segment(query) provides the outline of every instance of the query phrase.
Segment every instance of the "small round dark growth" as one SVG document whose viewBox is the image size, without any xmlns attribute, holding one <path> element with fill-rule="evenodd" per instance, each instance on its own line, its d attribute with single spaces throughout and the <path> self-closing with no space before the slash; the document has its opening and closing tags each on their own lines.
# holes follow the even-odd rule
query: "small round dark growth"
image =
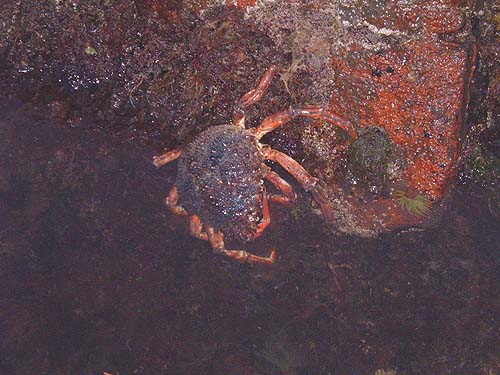
<svg viewBox="0 0 500 375">
<path fill-rule="evenodd" d="M 358 181 L 372 192 L 378 193 L 384 185 L 387 179 L 387 169 L 391 156 L 392 149 L 391 142 L 386 133 L 383 129 L 376 127 L 371 127 L 361 131 L 359 137 L 352 145 L 349 154 L 349 169 L 356 181 Z"/>
<path fill-rule="evenodd" d="M 181 203 L 191 214 L 198 214 L 203 222 L 212 226 L 217 230 L 221 230 L 227 235 L 247 240 L 261 217 L 262 205 L 260 198 L 263 192 L 263 159 L 258 148 L 256 139 L 243 130 L 232 125 L 224 125 L 209 128 L 198 135 L 185 149 L 183 154 L 179 160 L 177 184 Z"/>
</svg>

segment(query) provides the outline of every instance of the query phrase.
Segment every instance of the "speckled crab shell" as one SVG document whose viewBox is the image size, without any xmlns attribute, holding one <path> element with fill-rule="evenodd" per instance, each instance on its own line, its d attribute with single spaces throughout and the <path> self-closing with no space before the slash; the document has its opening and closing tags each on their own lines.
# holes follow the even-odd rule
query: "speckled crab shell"
<svg viewBox="0 0 500 375">
<path fill-rule="evenodd" d="M 258 222 L 262 217 L 262 195 L 264 191 L 263 178 L 267 169 L 257 139 L 246 130 L 230 125 L 222 125 L 209 128 L 198 135 L 191 143 L 186 146 L 182 155 L 179 159 L 177 182 L 180 203 L 190 212 L 198 215 L 202 221 L 223 232 L 228 236 L 248 240 L 254 231 Z"/>
</svg>

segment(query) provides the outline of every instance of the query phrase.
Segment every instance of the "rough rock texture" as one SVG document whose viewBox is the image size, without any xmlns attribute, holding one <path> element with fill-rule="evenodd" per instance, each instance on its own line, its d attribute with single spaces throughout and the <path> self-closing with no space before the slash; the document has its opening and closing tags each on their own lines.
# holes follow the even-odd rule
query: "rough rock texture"
<svg viewBox="0 0 500 375">
<path fill-rule="evenodd" d="M 402 192 L 410 197 L 423 193 L 430 201 L 440 201 L 456 173 L 463 114 L 468 100 L 467 94 L 476 50 L 471 31 L 471 18 L 476 4 L 471 1 L 306 1 L 176 1 L 98 2 L 41 1 L 36 7 L 8 0 L 0 13 L 0 57 L 19 79 L 26 81 L 60 82 L 69 91 L 85 91 L 89 93 L 82 102 L 68 107 L 60 98 L 53 99 L 55 111 L 73 112 L 72 125 L 77 127 L 83 114 L 113 124 L 116 136 L 138 140 L 157 149 L 174 147 L 210 126 L 228 123 L 233 102 L 253 83 L 272 62 L 282 68 L 268 95 L 249 114 L 249 125 L 253 126 L 265 116 L 291 104 L 321 104 L 352 121 L 359 129 L 375 126 L 385 130 L 397 149 L 389 164 L 384 185 L 374 196 L 372 187 L 350 178 L 348 160 L 350 141 L 329 125 L 311 127 L 311 121 L 299 120 L 269 136 L 269 144 L 299 159 L 328 186 L 337 211 L 337 230 L 370 236 L 392 228 L 417 224 L 425 218 L 410 215 L 398 205 L 394 193 Z"/>
<path fill-rule="evenodd" d="M 413 217 L 399 207 L 393 195 L 397 190 L 412 196 L 423 193 L 431 200 L 440 200 L 456 174 L 464 112 L 467 107 L 469 82 L 472 76 L 476 49 L 471 32 L 471 19 L 466 16 L 474 10 L 475 2 L 441 1 L 354 2 L 350 1 L 309 2 L 299 1 L 268 1 L 262 0 L 247 8 L 247 17 L 265 28 L 278 47 L 292 54 L 291 73 L 307 72 L 314 84 L 294 96 L 323 103 L 328 100 L 331 110 L 350 120 L 360 129 L 374 126 L 383 128 L 399 149 L 398 159 L 393 160 L 395 178 L 384 189 L 390 193 L 375 199 L 369 194 L 370 186 L 359 184 L 355 187 L 346 187 L 346 144 L 326 133 L 327 144 L 319 147 L 321 136 L 306 134 L 302 139 L 307 160 L 322 160 L 315 171 L 328 182 L 338 207 L 340 230 L 368 235 L 387 229 L 419 222 L 423 218 Z"/>
</svg>

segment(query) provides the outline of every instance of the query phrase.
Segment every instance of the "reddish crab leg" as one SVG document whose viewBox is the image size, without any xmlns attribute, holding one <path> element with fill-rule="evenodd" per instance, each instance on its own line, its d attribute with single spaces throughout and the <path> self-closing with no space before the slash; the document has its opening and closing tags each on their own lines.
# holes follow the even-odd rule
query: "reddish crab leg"
<svg viewBox="0 0 500 375">
<path fill-rule="evenodd" d="M 281 195 L 275 194 L 271 195 L 269 198 L 271 201 L 287 205 L 291 205 L 296 200 L 297 196 L 291 185 L 277 174 L 275 171 L 271 171 L 264 177 L 269 181 L 281 192 Z"/>
<path fill-rule="evenodd" d="M 257 87 L 251 90 L 245 94 L 235 103 L 233 115 L 234 123 L 239 126 L 244 127 L 245 109 L 261 100 L 267 91 L 274 77 L 275 73 L 277 69 L 275 65 L 271 65 L 266 71 L 260 81 Z"/>
<path fill-rule="evenodd" d="M 178 205 L 177 205 L 179 197 L 177 189 L 175 185 L 174 185 L 170 191 L 170 192 L 167 198 L 165 199 L 165 203 L 172 212 L 176 215 L 184 216 L 188 215 L 187 211 L 182 207 Z"/>
<path fill-rule="evenodd" d="M 311 193 L 316 201 L 320 206 L 326 222 L 335 222 L 332 208 L 326 195 L 318 186 L 318 179 L 312 176 L 297 162 L 292 158 L 285 154 L 273 149 L 267 149 L 264 155 L 266 159 L 277 162 L 300 183 L 303 189 Z"/>
<path fill-rule="evenodd" d="M 294 117 L 303 116 L 326 121 L 348 132 L 352 139 L 357 139 L 357 133 L 352 124 L 348 121 L 318 106 L 306 106 L 299 108 L 291 108 L 269 116 L 263 120 L 261 124 L 256 128 L 254 130 L 254 134 L 258 139 L 277 128 L 290 122 Z"/>
<path fill-rule="evenodd" d="M 270 223 L 271 222 L 270 215 L 268 200 L 267 194 L 265 192 L 263 195 L 263 216 L 261 220 L 257 226 L 257 228 L 255 232 L 252 237 L 252 239 L 255 239 L 261 236 L 264 231 Z"/>
<path fill-rule="evenodd" d="M 197 215 L 193 215 L 190 217 L 190 221 L 189 225 L 190 229 L 190 234 L 194 237 L 203 240 L 208 240 L 208 236 L 206 232 L 203 232 L 203 225 L 200 219 Z"/>
<path fill-rule="evenodd" d="M 182 154 L 182 150 L 180 149 L 175 149 L 160 155 L 156 156 L 153 157 L 153 164 L 157 167 L 159 167 L 169 163 L 177 159 Z"/>
<path fill-rule="evenodd" d="M 215 231 L 213 227 L 206 225 L 206 229 L 208 236 L 210 242 L 215 253 L 219 253 L 234 259 L 241 262 L 245 262 L 253 264 L 271 264 L 275 262 L 276 256 L 276 251 L 273 249 L 269 257 L 262 257 L 240 250 L 229 250 L 225 249 L 224 238 L 224 234 L 220 231 Z"/>
</svg>

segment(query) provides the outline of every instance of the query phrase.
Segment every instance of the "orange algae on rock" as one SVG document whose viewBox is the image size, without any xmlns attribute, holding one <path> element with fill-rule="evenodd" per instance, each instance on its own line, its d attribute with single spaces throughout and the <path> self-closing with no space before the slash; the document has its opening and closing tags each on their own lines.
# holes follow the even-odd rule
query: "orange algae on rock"
<svg viewBox="0 0 500 375">
<path fill-rule="evenodd" d="M 458 154 L 463 92 L 466 73 L 465 67 L 466 53 L 462 48 L 452 45 L 429 41 L 411 43 L 403 50 L 395 50 L 373 54 L 364 61 L 350 64 L 343 60 L 334 59 L 334 65 L 337 72 L 338 89 L 332 99 L 332 109 L 339 113 L 343 113 L 352 121 L 361 127 L 378 126 L 384 128 L 392 140 L 406 151 L 408 168 L 407 177 L 409 185 L 436 198 L 442 197 L 449 179 L 453 176 Z"/>
</svg>

